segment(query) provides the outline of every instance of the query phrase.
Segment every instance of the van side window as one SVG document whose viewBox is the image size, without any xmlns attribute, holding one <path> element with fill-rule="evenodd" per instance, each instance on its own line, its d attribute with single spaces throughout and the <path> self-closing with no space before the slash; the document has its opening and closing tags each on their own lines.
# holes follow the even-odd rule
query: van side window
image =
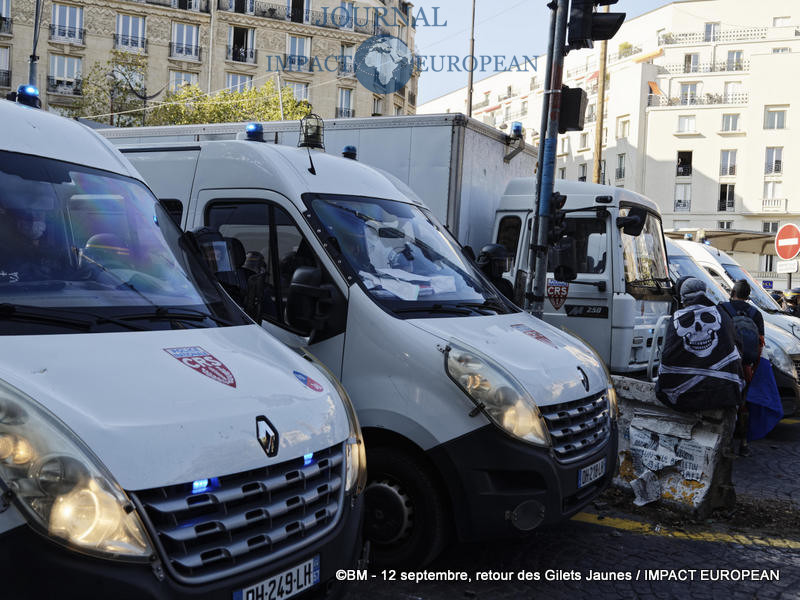
<svg viewBox="0 0 800 600">
<path fill-rule="evenodd" d="M 606 232 L 606 224 L 604 220 L 589 218 L 566 218 L 565 223 L 565 234 L 575 240 L 576 244 L 577 273 L 601 274 L 605 272 L 607 264 L 608 252 L 608 238 Z"/>
<path fill-rule="evenodd" d="M 710 267 L 706 267 L 706 269 L 711 276 L 726 292 L 730 293 L 731 288 L 722 276 L 716 271 Z"/>
<path fill-rule="evenodd" d="M 498 228 L 496 243 L 505 247 L 512 259 L 512 270 L 516 258 L 517 250 L 519 243 L 521 228 L 521 219 L 517 216 L 506 216 L 501 219 Z"/>
<path fill-rule="evenodd" d="M 183 205 L 181 201 L 177 199 L 159 199 L 159 201 L 162 206 L 167 212 L 176 224 L 180 227 L 183 213 Z"/>
</svg>

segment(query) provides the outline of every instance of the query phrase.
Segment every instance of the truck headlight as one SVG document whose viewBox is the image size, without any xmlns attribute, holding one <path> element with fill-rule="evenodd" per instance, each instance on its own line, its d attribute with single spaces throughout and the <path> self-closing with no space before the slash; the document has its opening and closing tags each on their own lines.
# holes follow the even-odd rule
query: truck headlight
<svg viewBox="0 0 800 600">
<path fill-rule="evenodd" d="M 479 410 L 483 412 L 496 424 L 509 433 L 528 442 L 543 446 L 550 446 L 550 438 L 538 408 L 530 394 L 508 373 L 494 361 L 474 350 L 461 347 L 451 341 L 445 355 L 445 368 L 450 377 L 476 405 Z"/>
<path fill-rule="evenodd" d="M 132 504 L 113 477 L 85 444 L 64 424 L 31 398 L 0 379 L 0 487 L 8 490 L 20 511 L 35 529 L 68 547 L 105 558 L 129 560 L 148 560 L 153 553 L 149 539 Z"/>
<path fill-rule="evenodd" d="M 787 352 L 772 340 L 765 336 L 764 355 L 775 367 L 793 379 L 795 378 L 795 370 L 793 361 Z"/>
<path fill-rule="evenodd" d="M 328 380 L 338 393 L 346 412 L 350 428 L 350 432 L 346 444 L 346 475 L 345 488 L 346 492 L 352 492 L 356 496 L 364 491 L 366 484 L 366 453 L 363 437 L 354 407 L 350 398 L 336 376 L 306 348 L 302 348 L 303 356 L 317 367 Z"/>
</svg>

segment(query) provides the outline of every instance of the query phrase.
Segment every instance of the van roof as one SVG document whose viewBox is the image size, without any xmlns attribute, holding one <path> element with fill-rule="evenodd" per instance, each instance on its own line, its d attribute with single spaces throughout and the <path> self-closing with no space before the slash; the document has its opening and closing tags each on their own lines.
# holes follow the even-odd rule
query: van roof
<svg viewBox="0 0 800 600">
<path fill-rule="evenodd" d="M 0 121 L 3 125 L 3 134 L 0 140 L 0 150 L 45 157 L 121 174 L 141 179 L 137 172 L 127 160 L 118 153 L 110 143 L 87 127 L 73 120 L 51 113 L 6 100 L 0 100 Z"/>
<path fill-rule="evenodd" d="M 739 264 L 730 255 L 712 246 L 702 243 L 685 240 L 673 240 L 675 244 L 696 260 L 709 260 L 723 264 Z"/>
<path fill-rule="evenodd" d="M 644 196 L 623 188 L 591 183 L 562 180 L 556 180 L 554 190 L 567 196 L 612 196 L 616 203 L 626 201 L 642 205 L 653 212 L 661 214 L 655 202 Z M 511 179 L 507 185 L 498 210 L 503 211 L 512 211 L 531 210 L 533 206 L 533 200 L 535 185 L 535 177 L 524 177 Z"/>
</svg>

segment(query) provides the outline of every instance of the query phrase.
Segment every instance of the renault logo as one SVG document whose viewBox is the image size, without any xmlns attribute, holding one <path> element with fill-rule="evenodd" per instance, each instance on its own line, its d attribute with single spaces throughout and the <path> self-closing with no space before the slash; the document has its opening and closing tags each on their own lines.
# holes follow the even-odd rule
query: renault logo
<svg viewBox="0 0 800 600">
<path fill-rule="evenodd" d="M 580 367 L 577 368 L 579 372 L 581 377 L 582 383 L 587 393 L 590 389 L 590 384 L 589 379 L 587 375 L 584 370 Z"/>
<path fill-rule="evenodd" d="M 273 457 L 277 455 L 279 446 L 279 437 L 276 429 L 266 417 L 262 416 L 256 417 L 257 433 L 257 438 L 262 448 L 268 457 Z"/>
</svg>

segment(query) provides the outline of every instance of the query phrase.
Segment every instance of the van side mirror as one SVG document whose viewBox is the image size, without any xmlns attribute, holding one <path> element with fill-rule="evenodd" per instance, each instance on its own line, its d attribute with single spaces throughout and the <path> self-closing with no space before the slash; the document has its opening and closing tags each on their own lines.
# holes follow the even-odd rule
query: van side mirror
<svg viewBox="0 0 800 600">
<path fill-rule="evenodd" d="M 577 257 L 576 242 L 574 238 L 563 236 L 555 243 L 550 252 L 553 268 L 554 278 L 558 281 L 569 282 L 576 279 L 578 267 L 577 262 Z"/>
<path fill-rule="evenodd" d="M 616 220 L 616 225 L 627 235 L 634 237 L 638 237 L 642 232 L 646 221 L 647 211 L 641 207 L 632 207 L 629 211 L 628 215 L 624 217 L 618 217 Z"/>
<path fill-rule="evenodd" d="M 344 305 L 339 290 L 332 284 L 323 283 L 322 270 L 318 267 L 301 266 L 294 271 L 288 293 L 287 304 L 285 310 L 285 320 L 288 325 L 302 334 L 313 338 L 319 332 L 326 328 L 329 323 L 336 327 L 339 320 L 346 319 L 346 314 L 342 314 Z"/>
<path fill-rule="evenodd" d="M 471 246 L 468 245 L 461 248 L 462 255 L 471 261 L 475 262 L 476 256 L 474 250 Z"/>
</svg>

